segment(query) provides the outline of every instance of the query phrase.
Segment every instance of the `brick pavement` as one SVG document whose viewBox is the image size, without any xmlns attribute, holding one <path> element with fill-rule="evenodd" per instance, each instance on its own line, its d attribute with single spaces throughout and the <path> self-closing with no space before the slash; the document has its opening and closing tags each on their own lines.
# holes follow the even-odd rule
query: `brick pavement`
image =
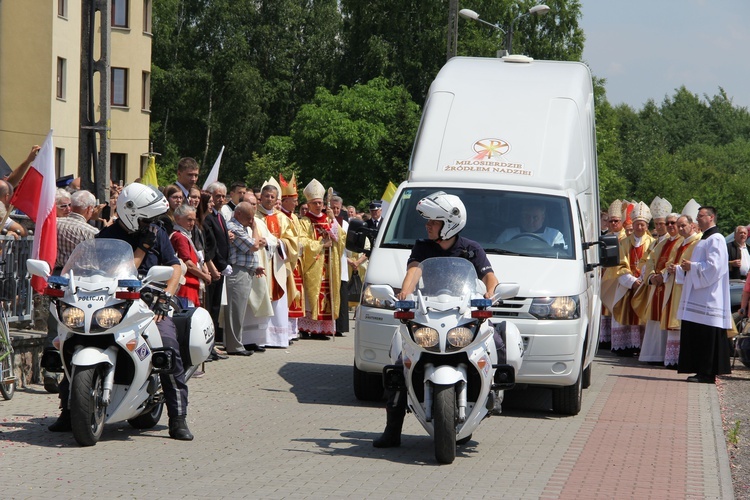
<svg viewBox="0 0 750 500">
<path fill-rule="evenodd" d="M 11 402 L 0 401 L 0 498 L 65 498 L 80 496 L 186 498 L 381 498 L 392 495 L 429 498 L 732 498 L 732 487 L 715 386 L 684 383 L 684 375 L 608 356 L 598 357 L 591 387 L 585 391 L 582 413 L 574 418 L 552 415 L 549 391 L 534 388 L 507 395 L 504 416 L 486 419 L 452 465 L 438 466 L 433 457 L 432 441 L 413 417 L 407 416 L 401 449 L 375 450 L 370 444 L 385 424 L 381 405 L 358 402 L 351 388 L 352 336 L 329 341 L 303 340 L 286 349 L 269 349 L 266 353 L 207 364 L 206 377 L 190 381 L 189 421 L 196 438 L 191 444 L 167 439 L 166 418 L 152 431 L 137 431 L 124 424 L 109 425 L 96 447 L 79 449 L 70 435 L 51 434 L 46 428 L 58 413 L 56 396 L 45 393 L 39 384 L 18 392 Z"/>
</svg>

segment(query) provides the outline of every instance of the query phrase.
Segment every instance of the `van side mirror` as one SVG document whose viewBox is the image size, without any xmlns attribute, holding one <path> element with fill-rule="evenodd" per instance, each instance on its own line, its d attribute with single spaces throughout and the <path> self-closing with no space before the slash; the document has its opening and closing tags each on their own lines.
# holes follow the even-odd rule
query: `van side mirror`
<svg viewBox="0 0 750 500">
<path fill-rule="evenodd" d="M 358 219 L 351 219 L 349 222 L 349 226 L 346 239 L 346 249 L 358 253 L 364 253 L 369 257 L 374 240 L 377 235 L 377 230 L 370 228 L 365 225 L 365 222 Z M 367 244 L 368 239 L 370 243 L 369 248 Z"/>
<path fill-rule="evenodd" d="M 586 272 L 591 271 L 597 267 L 613 267 L 619 265 L 619 240 L 617 234 L 606 234 L 601 236 L 600 236 L 597 242 L 592 242 L 584 243 L 584 249 L 587 249 L 594 245 L 599 245 L 599 264 L 586 264 Z"/>
</svg>

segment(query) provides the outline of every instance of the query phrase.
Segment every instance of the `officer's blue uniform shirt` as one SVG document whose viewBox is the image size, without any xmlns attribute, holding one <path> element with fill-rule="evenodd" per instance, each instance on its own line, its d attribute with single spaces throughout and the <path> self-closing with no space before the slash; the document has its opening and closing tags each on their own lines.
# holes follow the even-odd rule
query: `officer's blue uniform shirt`
<svg viewBox="0 0 750 500">
<path fill-rule="evenodd" d="M 452 247 L 447 250 L 443 250 L 438 243 L 428 239 L 420 239 L 416 241 L 409 258 L 407 262 L 407 266 L 413 262 L 421 262 L 429 258 L 436 257 L 458 257 L 465 258 L 471 262 L 475 268 L 478 277 L 481 279 L 486 275 L 493 270 L 484 250 L 478 243 L 472 240 L 458 236 Z"/>
</svg>

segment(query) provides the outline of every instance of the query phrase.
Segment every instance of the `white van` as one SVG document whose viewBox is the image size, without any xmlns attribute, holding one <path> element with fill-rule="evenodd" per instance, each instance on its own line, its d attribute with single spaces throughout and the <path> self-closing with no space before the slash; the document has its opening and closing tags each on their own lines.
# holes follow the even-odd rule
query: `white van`
<svg viewBox="0 0 750 500">
<path fill-rule="evenodd" d="M 520 329 L 526 350 L 516 383 L 554 387 L 553 408 L 556 413 L 574 415 L 580 411 L 582 390 L 590 384 L 592 360 L 598 345 L 600 314 L 600 266 L 618 263 L 616 237 L 600 239 L 600 219 L 592 78 L 587 66 L 579 62 L 538 61 L 520 55 L 498 59 L 455 57 L 445 64 L 431 86 L 411 159 L 408 180 L 399 186 L 373 244 L 356 319 L 354 372 L 354 392 L 359 399 L 369 400 L 382 398 L 381 370 L 389 361 L 389 346 L 399 324 L 387 311 L 393 305 L 376 301 L 367 291 L 371 284 L 388 284 L 398 291 L 405 275 L 406 261 L 416 239 L 426 238 L 425 222 L 414 208 L 420 199 L 437 191 L 458 195 L 465 205 L 469 219 L 461 235 L 476 241 L 485 249 L 500 282 L 518 282 L 520 295 L 492 308 L 495 319 L 510 319 Z M 363 247 L 363 231 L 350 225 L 350 248 Z"/>
</svg>

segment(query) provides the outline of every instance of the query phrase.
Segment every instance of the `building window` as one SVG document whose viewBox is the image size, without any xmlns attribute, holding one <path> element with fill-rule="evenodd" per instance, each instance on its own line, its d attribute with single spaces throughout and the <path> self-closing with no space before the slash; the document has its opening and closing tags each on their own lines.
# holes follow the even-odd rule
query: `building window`
<svg viewBox="0 0 750 500">
<path fill-rule="evenodd" d="M 56 177 L 59 178 L 64 175 L 65 165 L 65 150 L 62 148 L 55 148 L 55 165 Z"/>
<path fill-rule="evenodd" d="M 114 106 L 120 106 L 124 107 L 128 105 L 128 94 L 127 90 L 128 80 L 128 70 L 125 68 L 113 68 L 111 70 L 111 104 Z"/>
<path fill-rule="evenodd" d="M 142 76 L 142 98 L 141 109 L 144 111 L 150 111 L 150 72 L 143 71 Z"/>
<path fill-rule="evenodd" d="M 125 183 L 127 155 L 122 153 L 111 153 L 110 158 L 110 177 L 112 181 L 116 184 L 121 181 Z"/>
<path fill-rule="evenodd" d="M 152 0 L 144 0 L 143 9 L 143 29 L 144 33 L 152 33 Z"/>
<path fill-rule="evenodd" d="M 67 11 L 68 13 L 67 4 L 67 0 L 58 0 L 57 3 L 57 13 L 59 17 L 67 18 Z"/>
<path fill-rule="evenodd" d="M 57 57 L 56 94 L 57 99 L 65 99 L 66 95 L 66 59 Z"/>
<path fill-rule="evenodd" d="M 111 14 L 112 17 L 111 22 L 112 27 L 127 28 L 129 27 L 128 23 L 128 19 L 129 9 L 128 0 L 112 0 L 111 9 L 112 9 Z"/>
</svg>

